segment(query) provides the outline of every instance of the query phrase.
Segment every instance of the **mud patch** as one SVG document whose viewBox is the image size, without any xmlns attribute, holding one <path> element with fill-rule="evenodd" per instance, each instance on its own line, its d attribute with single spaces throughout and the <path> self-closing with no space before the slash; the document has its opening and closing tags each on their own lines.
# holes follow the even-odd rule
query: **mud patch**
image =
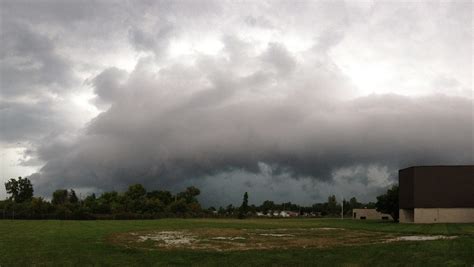
<svg viewBox="0 0 474 267">
<path fill-rule="evenodd" d="M 241 237 L 237 236 L 238 237 L 215 237 L 210 239 L 215 240 L 232 240 L 230 241 L 235 240 L 243 240 L 247 239 L 245 237 Z"/>
<path fill-rule="evenodd" d="M 208 229 L 197 229 L 177 231 L 151 231 L 120 233 L 109 236 L 108 241 L 121 246 L 146 249 L 158 249 L 163 250 L 176 249 L 230 251 L 281 249 L 304 248 L 322 248 L 340 246 L 362 245 L 367 244 L 382 243 L 388 240 L 397 237 L 389 233 L 381 233 L 377 232 L 348 230 L 333 228 L 306 228 L 284 229 Z"/>
<path fill-rule="evenodd" d="M 439 235 L 436 235 L 432 236 L 401 236 L 390 239 L 389 238 L 386 242 L 408 241 L 430 241 L 437 240 L 450 239 L 454 239 L 458 237 L 456 236 L 449 236 Z"/>
<path fill-rule="evenodd" d="M 266 234 L 258 234 L 261 236 L 279 237 L 294 237 L 294 235 L 292 234 L 281 234 L 270 233 Z"/>
<path fill-rule="evenodd" d="M 324 231 L 339 230 L 346 230 L 343 228 L 338 228 L 326 227 L 323 227 L 319 228 L 309 228 L 312 230 L 320 230 Z"/>
<path fill-rule="evenodd" d="M 145 242 L 149 240 L 153 241 L 162 242 L 167 245 L 173 246 L 176 245 L 183 245 L 190 244 L 196 240 L 193 236 L 177 231 L 163 231 L 159 232 L 154 232 L 146 234 L 140 235 L 136 233 L 133 235 L 138 237 L 137 243 L 138 242 Z"/>
</svg>

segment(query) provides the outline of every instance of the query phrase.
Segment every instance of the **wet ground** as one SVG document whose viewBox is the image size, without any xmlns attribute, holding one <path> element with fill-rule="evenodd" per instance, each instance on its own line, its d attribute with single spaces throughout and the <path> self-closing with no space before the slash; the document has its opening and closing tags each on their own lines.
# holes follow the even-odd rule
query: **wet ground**
<svg viewBox="0 0 474 267">
<path fill-rule="evenodd" d="M 120 233 L 109 236 L 108 241 L 118 245 L 129 247 L 147 249 L 179 249 L 202 250 L 227 251 L 252 250 L 303 248 L 319 248 L 393 242 L 410 241 L 424 241 L 455 238 L 455 236 L 399 236 L 389 233 L 332 228 L 323 227 L 321 228 L 273 229 L 203 229 L 163 231 L 147 231 Z"/>
</svg>

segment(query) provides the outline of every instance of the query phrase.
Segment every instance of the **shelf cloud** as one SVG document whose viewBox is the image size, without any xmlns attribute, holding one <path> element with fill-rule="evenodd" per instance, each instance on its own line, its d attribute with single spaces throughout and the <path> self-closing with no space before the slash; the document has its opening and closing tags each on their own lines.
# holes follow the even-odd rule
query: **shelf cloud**
<svg viewBox="0 0 474 267">
<path fill-rule="evenodd" d="M 74 188 L 84 193 L 123 189 L 134 183 L 141 183 L 150 189 L 180 190 L 187 186 L 196 185 L 206 194 L 202 201 L 208 205 L 222 205 L 239 202 L 243 192 L 248 191 L 256 202 L 267 199 L 308 204 L 323 200 L 330 194 L 371 201 L 396 180 L 398 168 L 423 164 L 473 164 L 474 139 L 472 79 L 472 62 L 469 54 L 472 50 L 472 5 L 470 1 L 450 3 L 403 3 L 383 2 L 358 4 L 342 1 L 300 1 L 291 5 L 286 1 L 273 1 L 246 6 L 234 2 L 214 1 L 181 2 L 171 1 L 140 1 L 132 3 L 50 1 L 34 3 L 2 1 L 1 37 L 4 48 L 1 53 L 0 144 L 6 148 L 22 148 L 24 152 L 17 157 L 18 163 L 2 174 L 16 174 L 25 166 L 36 166 L 37 171 L 30 175 L 37 193 L 48 196 L 55 188 Z"/>
</svg>

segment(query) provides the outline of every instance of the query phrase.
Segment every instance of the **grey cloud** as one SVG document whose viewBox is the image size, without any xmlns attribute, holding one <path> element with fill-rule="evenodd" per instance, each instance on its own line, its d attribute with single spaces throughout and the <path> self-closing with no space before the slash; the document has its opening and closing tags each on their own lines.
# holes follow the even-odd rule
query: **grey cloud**
<svg viewBox="0 0 474 267">
<path fill-rule="evenodd" d="M 95 89 L 95 94 L 97 95 L 96 104 L 100 107 L 106 104 L 112 103 L 116 100 L 122 97 L 124 93 L 122 86 L 123 81 L 128 77 L 128 73 L 126 71 L 113 67 L 107 69 L 103 71 L 92 80 L 91 83 Z"/>
<path fill-rule="evenodd" d="M 339 201 L 343 196 L 346 200 L 354 196 L 360 201 L 368 202 L 373 200 L 374 196 L 382 193 L 386 188 L 394 182 L 394 177 L 390 175 L 390 171 L 386 166 L 374 165 L 355 165 L 337 169 L 330 174 L 331 179 L 326 181 L 318 180 L 311 177 L 301 177 L 294 179 L 291 174 L 279 172 L 267 164 L 260 162 L 257 172 L 250 172 L 239 169 L 220 173 L 213 176 L 207 176 L 200 179 L 191 179 L 175 186 L 177 191 L 191 185 L 197 186 L 201 189 L 202 195 L 200 199 L 206 206 L 224 206 L 229 204 L 240 205 L 243 192 L 248 192 L 251 204 L 260 204 L 267 199 L 278 203 L 290 201 L 305 205 L 310 205 L 316 202 L 324 202 L 329 195 L 336 195 Z"/>
<path fill-rule="evenodd" d="M 7 22 L 7 25 L 2 25 L 1 29 L 2 51 L 0 54 L 0 72 L 2 79 L 2 84 L 1 95 L 6 96 L 12 96 L 34 94 L 42 94 L 46 91 L 53 91 L 68 90 L 68 86 L 72 85 L 74 78 L 69 62 L 56 52 L 52 41 L 47 37 L 33 31 L 28 25 L 16 23 L 11 23 Z"/>
<path fill-rule="evenodd" d="M 269 63 L 271 67 L 275 68 L 278 74 L 279 75 L 284 76 L 290 74 L 296 65 L 296 61 L 290 54 L 285 47 L 279 44 L 275 43 L 269 43 L 269 47 L 264 55 L 262 55 L 264 61 Z"/>
<path fill-rule="evenodd" d="M 70 187 L 94 190 L 120 190 L 132 183 L 141 182 L 152 188 L 160 187 L 176 190 L 191 184 L 199 185 L 210 199 L 202 201 L 240 202 L 242 190 L 249 190 L 256 199 L 293 200 L 303 203 L 322 200 L 330 192 L 361 196 L 369 200 L 394 180 L 397 168 L 415 164 L 456 164 L 473 162 L 472 74 L 469 61 L 465 54 L 471 44 L 471 2 L 430 4 L 397 4 L 393 2 L 349 3 L 342 1 L 305 2 L 271 1 L 250 6 L 218 1 L 141 1 L 114 3 L 107 1 L 39 1 L 2 1 L 1 102 L 1 138 L 5 143 L 26 140 L 36 144 L 26 153 L 46 165 L 32 177 L 38 193 L 47 194 L 54 188 Z M 383 63 L 396 79 L 378 89 L 389 93 L 360 96 L 348 75 L 352 67 L 363 70 L 371 62 Z M 71 94 L 67 93 L 79 83 L 73 73 L 80 73 L 87 81 L 80 90 L 95 92 L 94 104 L 104 111 L 77 131 L 73 122 L 84 116 L 70 111 Z M 168 56 L 170 43 L 189 39 L 196 45 L 207 38 L 219 40 L 224 46 L 216 55 L 203 55 L 195 50 L 175 60 Z M 129 66 L 137 55 L 150 56 L 139 61 L 135 69 L 127 72 L 114 65 L 116 59 Z M 410 89 L 417 90 L 422 81 L 428 84 L 423 97 L 401 96 Z M 368 81 L 377 80 L 377 74 L 356 72 Z M 298 47 L 298 41 L 308 41 L 307 47 Z M 284 44 L 296 44 L 298 52 Z M 436 90 L 445 94 L 434 95 Z"/>
<path fill-rule="evenodd" d="M 97 16 L 106 9 L 105 1 L 85 1 L 81 0 L 77 1 L 65 0 L 31 1 L 21 0 L 17 1 L 13 0 L 6 0 L 1 2 L 2 12 L 1 10 L 2 17 L 19 18 L 27 19 L 30 21 L 40 22 L 71 23 Z"/>
<path fill-rule="evenodd" d="M 271 29 L 275 27 L 273 23 L 270 20 L 263 16 L 253 16 L 249 15 L 244 18 L 244 22 L 247 24 L 252 27 L 258 27 L 267 28 Z"/>
<path fill-rule="evenodd" d="M 129 32 L 129 37 L 131 42 L 135 49 L 139 51 L 152 52 L 158 57 L 166 53 L 169 43 L 171 37 L 173 33 L 173 27 L 168 24 L 163 25 L 157 25 L 154 27 L 152 32 L 145 32 L 140 29 L 131 29 Z"/>
<path fill-rule="evenodd" d="M 71 129 L 73 124 L 68 116 L 69 114 L 61 112 L 64 106 L 47 99 L 35 102 L 27 102 L 21 103 L 14 101 L 0 101 L 0 129 L 0 142 L 14 143 L 19 142 L 28 142 L 33 143 L 38 142 L 45 136 L 57 134 L 67 129 Z"/>
<path fill-rule="evenodd" d="M 2 48 L 0 55 L 0 77 L 1 81 L 0 96 L 0 107 L 1 111 L 0 122 L 1 129 L 0 134 L 0 142 L 7 143 L 25 142 L 31 145 L 37 143 L 45 136 L 57 134 L 63 131 L 68 130 L 75 124 L 70 116 L 73 112 L 67 109 L 72 103 L 62 98 L 75 90 L 71 88 L 79 83 L 72 70 L 71 63 L 58 53 L 53 40 L 49 37 L 34 30 L 28 23 L 16 22 L 7 19 L 2 22 L 1 32 Z"/>
<path fill-rule="evenodd" d="M 110 70 L 98 75 L 107 78 L 105 83 L 96 83 L 96 90 L 117 86 L 128 93 L 117 96 L 109 110 L 95 118 L 66 154 L 51 154 L 42 158 L 47 163 L 34 178 L 41 188 L 51 188 L 71 186 L 94 187 L 104 190 L 122 188 L 131 183 L 141 182 L 152 188 L 158 187 L 175 188 L 190 182 L 193 178 L 220 177 L 226 173 L 261 173 L 261 161 L 270 166 L 274 175 L 288 178 L 313 180 L 321 186 L 330 186 L 336 181 L 334 171 L 356 165 L 368 166 L 375 165 L 386 166 L 388 172 L 413 164 L 468 163 L 473 161 L 471 99 L 441 95 L 413 98 L 393 94 L 375 95 L 347 100 L 331 98 L 331 92 L 347 86 L 343 79 L 333 79 L 341 75 L 338 69 L 315 68 L 305 73 L 307 65 L 295 63 L 291 80 L 276 75 L 257 92 L 244 85 L 245 78 L 233 69 L 215 72 L 212 65 L 201 69 L 199 64 L 194 66 L 162 68 L 157 74 L 138 67 L 124 83 L 114 82 Z M 260 62 L 255 72 L 261 72 L 266 65 L 264 56 L 249 57 L 248 62 Z M 361 188 L 369 183 L 358 178 L 353 188 Z M 310 73 L 313 78 L 313 84 L 301 83 Z M 356 171 L 351 176 L 368 175 L 368 171 Z M 372 195 L 383 186 L 376 182 Z M 275 92 L 275 98 L 268 98 L 267 91 Z M 275 48 L 269 47 L 265 54 Z M 213 64 L 219 65 L 221 61 L 217 60 Z M 121 74 L 116 79 L 124 79 Z"/>
</svg>

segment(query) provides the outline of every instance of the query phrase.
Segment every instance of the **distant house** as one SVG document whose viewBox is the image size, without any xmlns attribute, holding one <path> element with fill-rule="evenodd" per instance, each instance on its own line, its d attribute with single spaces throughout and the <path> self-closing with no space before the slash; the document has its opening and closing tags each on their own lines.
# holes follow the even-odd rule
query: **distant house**
<svg viewBox="0 0 474 267">
<path fill-rule="evenodd" d="M 290 216 L 291 217 L 296 217 L 300 215 L 299 212 L 292 211 L 288 211 L 288 213 Z"/>
<path fill-rule="evenodd" d="M 289 213 L 286 211 L 281 211 L 279 214 L 280 217 L 290 217 Z"/>
<path fill-rule="evenodd" d="M 379 212 L 374 209 L 369 209 L 365 208 L 363 209 L 353 209 L 352 214 L 353 212 L 353 219 L 368 220 L 392 220 L 392 216 L 388 214 L 384 214 Z"/>
<path fill-rule="evenodd" d="M 262 212 L 256 212 L 256 215 L 259 217 L 264 216 L 266 215 Z"/>
<path fill-rule="evenodd" d="M 474 165 L 466 165 L 464 166 L 418 166 L 406 168 L 399 171 L 399 209 L 401 223 L 463 223 L 474 222 Z"/>
</svg>

